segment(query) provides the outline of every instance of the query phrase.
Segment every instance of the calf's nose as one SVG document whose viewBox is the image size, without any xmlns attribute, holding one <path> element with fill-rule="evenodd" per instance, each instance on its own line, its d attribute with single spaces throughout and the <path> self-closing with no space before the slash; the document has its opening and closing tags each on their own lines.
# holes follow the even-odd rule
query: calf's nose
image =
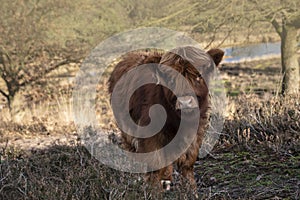
<svg viewBox="0 0 300 200">
<path fill-rule="evenodd" d="M 195 98 L 192 96 L 185 96 L 181 97 L 178 97 L 176 103 L 176 109 L 182 109 L 195 108 L 197 107 L 197 103 Z"/>
</svg>

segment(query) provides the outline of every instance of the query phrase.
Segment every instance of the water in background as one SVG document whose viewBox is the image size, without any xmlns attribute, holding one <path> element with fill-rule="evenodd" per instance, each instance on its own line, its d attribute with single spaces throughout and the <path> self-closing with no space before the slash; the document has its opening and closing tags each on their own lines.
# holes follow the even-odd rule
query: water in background
<svg viewBox="0 0 300 200">
<path fill-rule="evenodd" d="M 267 43 L 253 44 L 249 45 L 232 47 L 223 49 L 225 52 L 225 58 L 222 63 L 237 63 L 246 61 L 250 61 L 264 59 L 278 57 L 280 57 L 281 52 L 280 47 L 280 42 L 275 42 L 277 43 Z"/>
</svg>

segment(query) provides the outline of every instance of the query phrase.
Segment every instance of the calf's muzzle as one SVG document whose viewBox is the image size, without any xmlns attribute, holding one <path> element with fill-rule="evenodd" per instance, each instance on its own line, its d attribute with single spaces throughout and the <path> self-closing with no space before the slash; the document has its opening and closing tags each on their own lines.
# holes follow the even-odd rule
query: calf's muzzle
<svg viewBox="0 0 300 200">
<path fill-rule="evenodd" d="M 176 109 L 178 110 L 191 109 L 198 108 L 198 106 L 197 99 L 195 97 L 191 96 L 180 96 L 182 97 L 178 97 L 176 103 Z"/>
</svg>

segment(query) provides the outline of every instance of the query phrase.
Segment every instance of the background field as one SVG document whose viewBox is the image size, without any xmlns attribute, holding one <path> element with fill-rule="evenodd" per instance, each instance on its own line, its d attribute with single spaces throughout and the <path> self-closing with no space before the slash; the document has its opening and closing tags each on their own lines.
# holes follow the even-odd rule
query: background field
<svg viewBox="0 0 300 200">
<path fill-rule="evenodd" d="M 29 66 L 28 74 L 34 74 L 34 69 L 46 68 L 65 60 L 71 61 L 54 69 L 19 90 L 12 103 L 12 112 L 9 111 L 6 98 L 2 95 L 0 101 L 0 199 L 157 199 L 195 199 L 184 179 L 175 172 L 172 191 L 158 194 L 143 182 L 142 175 L 121 172 L 107 167 L 91 156 L 83 146 L 74 123 L 72 94 L 74 77 L 86 55 L 100 42 L 118 32 L 144 26 L 161 26 L 184 32 L 201 43 L 203 47 L 227 47 L 280 40 L 270 23 L 259 23 L 249 26 L 242 22 L 232 21 L 226 14 L 226 20 L 216 24 L 225 13 L 220 11 L 220 18 L 215 17 L 207 18 L 207 25 L 203 25 L 204 16 L 212 16 L 218 6 L 203 3 L 207 8 L 201 8 L 192 1 L 179 1 L 173 5 L 166 1 L 147 1 L 142 4 L 135 1 L 78 1 L 69 1 L 25 1 L 4 3 L 2 9 L 4 14 L 0 17 L 1 49 L 11 50 L 13 58 L 22 58 L 24 51 L 30 57 L 22 63 Z M 226 89 L 228 103 L 224 125 L 219 141 L 210 154 L 196 162 L 195 173 L 200 199 L 300 199 L 300 107 L 299 94 L 284 97 L 280 95 L 282 77 L 281 72 L 281 61 L 279 57 L 240 63 L 222 63 L 219 70 Z M 97 88 L 96 108 L 99 119 L 99 125 L 113 138 L 119 132 L 114 121 L 107 93 L 107 81 L 114 64 L 111 64 Z M 45 53 L 29 53 L 27 47 L 33 47 Z M 0 78 L 0 89 L 6 92 L 5 82 Z M 230 29 L 235 26 L 239 26 L 240 30 Z"/>
</svg>

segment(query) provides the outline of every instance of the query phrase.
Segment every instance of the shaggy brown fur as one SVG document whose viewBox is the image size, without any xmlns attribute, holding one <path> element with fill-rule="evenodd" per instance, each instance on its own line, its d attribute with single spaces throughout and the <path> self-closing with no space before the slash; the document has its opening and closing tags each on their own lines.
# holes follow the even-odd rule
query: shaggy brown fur
<svg viewBox="0 0 300 200">
<path fill-rule="evenodd" d="M 109 80 L 109 92 L 112 93 L 117 82 L 126 72 L 140 65 L 149 63 L 162 64 L 171 67 L 177 71 L 187 79 L 192 87 L 197 97 L 197 104 L 200 111 L 200 118 L 197 132 L 197 136 L 185 153 L 178 158 L 175 163 L 182 175 L 188 179 L 193 187 L 196 187 L 193 171 L 193 166 L 197 158 L 199 149 L 203 140 L 205 131 L 208 122 L 209 94 L 207 83 L 210 72 L 212 72 L 214 67 L 220 63 L 224 54 L 223 50 L 213 49 L 207 52 L 191 47 L 181 47 L 173 50 L 164 54 L 156 52 L 135 52 L 129 53 L 122 58 L 113 71 Z M 136 90 L 130 100 L 129 105 L 130 117 L 140 126 L 145 126 L 150 123 L 149 112 L 150 107 L 155 104 L 159 104 L 163 106 L 167 113 L 167 119 L 161 131 L 152 137 L 146 138 L 135 138 L 122 131 L 123 148 L 132 152 L 142 153 L 151 152 L 162 148 L 169 143 L 175 136 L 178 130 L 180 122 L 180 112 L 186 112 L 176 108 L 176 97 L 173 92 L 159 84 L 147 84 Z M 172 180 L 173 164 L 159 170 L 152 172 L 146 174 L 146 179 L 152 183 L 158 184 L 163 180 Z M 126 94 L 126 87 L 130 87 L 139 78 L 146 78 L 151 77 L 158 72 L 151 71 L 147 74 L 136 75 L 133 79 L 129 80 L 127 85 L 124 85 L 124 94 Z M 186 89 L 182 83 L 178 82 L 176 77 L 169 77 L 168 80 L 175 80 L 177 94 L 184 96 L 189 94 L 185 94 Z M 164 75 L 168 75 L 168 71 L 164 68 L 159 73 Z M 201 56 L 199 58 L 199 51 Z M 193 117 L 191 114 L 191 121 Z"/>
</svg>

